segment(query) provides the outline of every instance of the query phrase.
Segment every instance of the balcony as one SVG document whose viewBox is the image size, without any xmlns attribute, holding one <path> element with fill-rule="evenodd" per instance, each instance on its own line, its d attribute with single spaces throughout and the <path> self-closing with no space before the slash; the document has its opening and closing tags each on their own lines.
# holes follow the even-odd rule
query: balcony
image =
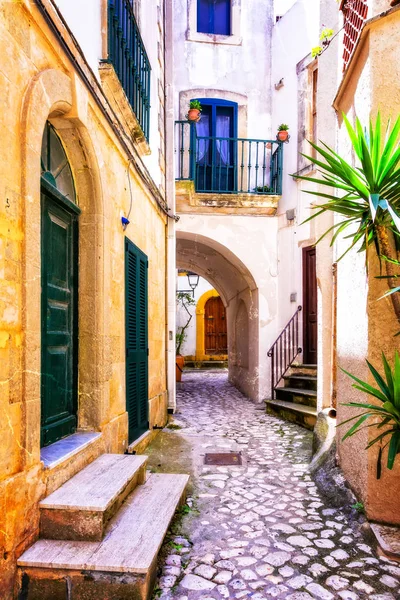
<svg viewBox="0 0 400 600">
<path fill-rule="evenodd" d="M 275 214 L 278 201 L 282 192 L 283 144 L 276 140 L 268 140 L 224 137 L 198 136 L 194 125 L 186 121 L 175 121 L 175 161 L 177 208 L 178 212 L 192 212 L 195 207 L 205 209 L 226 208 L 228 212 L 236 208 L 241 214 Z"/>
<path fill-rule="evenodd" d="M 106 94 L 110 91 L 109 98 L 117 112 L 121 112 L 136 141 L 148 144 L 150 123 L 150 86 L 151 66 L 145 48 L 133 11 L 131 0 L 108 0 L 108 59 L 102 62 L 100 69 L 100 74 Z"/>
</svg>

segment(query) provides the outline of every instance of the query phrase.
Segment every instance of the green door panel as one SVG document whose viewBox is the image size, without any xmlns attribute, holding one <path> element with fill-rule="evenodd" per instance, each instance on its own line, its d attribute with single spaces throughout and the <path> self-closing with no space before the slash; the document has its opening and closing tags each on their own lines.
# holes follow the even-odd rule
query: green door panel
<svg viewBox="0 0 400 600">
<path fill-rule="evenodd" d="M 77 287 L 78 265 L 77 243 L 78 227 L 77 214 L 61 201 L 56 194 L 51 193 L 48 185 L 42 185 L 41 206 L 41 240 L 42 270 L 41 281 L 42 285 L 41 306 L 42 319 L 41 334 L 41 445 L 45 446 L 75 432 L 77 423 Z"/>
<path fill-rule="evenodd" d="M 129 240 L 125 239 L 125 276 L 126 298 L 126 403 L 129 421 L 129 444 L 135 440 L 149 428 L 148 418 L 148 261 L 147 256 Z"/>
</svg>

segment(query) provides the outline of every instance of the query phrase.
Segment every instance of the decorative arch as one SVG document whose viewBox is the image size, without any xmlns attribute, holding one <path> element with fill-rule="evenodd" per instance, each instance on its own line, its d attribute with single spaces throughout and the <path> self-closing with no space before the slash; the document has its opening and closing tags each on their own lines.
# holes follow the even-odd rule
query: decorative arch
<svg viewBox="0 0 400 600">
<path fill-rule="evenodd" d="M 79 289 L 79 392 L 78 427 L 95 430 L 100 428 L 103 418 L 105 388 L 99 377 L 101 358 L 105 361 L 103 348 L 104 309 L 102 303 L 107 294 L 104 288 L 102 256 L 103 238 L 103 207 L 99 169 L 93 144 L 86 126 L 87 120 L 87 91 L 76 77 L 72 79 L 62 71 L 55 69 L 46 69 L 33 78 L 25 94 L 21 114 L 21 183 L 23 238 L 23 278 L 22 301 L 25 307 L 22 324 L 25 335 L 23 358 L 23 398 L 30 400 L 29 411 L 27 406 L 23 406 L 24 418 L 22 444 L 26 451 L 23 455 L 26 464 L 37 462 L 40 458 L 40 417 L 41 311 L 40 211 L 41 203 L 41 163 L 40 159 L 43 134 L 47 121 L 54 127 L 62 143 L 72 170 L 79 205 L 82 211 L 79 224 L 81 233 L 79 246 L 81 279 Z"/>
<path fill-rule="evenodd" d="M 208 300 L 214 297 L 220 297 L 220 294 L 214 289 L 205 292 L 199 299 L 196 306 L 196 361 L 207 360 L 211 358 L 205 353 L 205 307 Z M 226 354 L 219 357 L 213 356 L 214 359 L 218 358 L 221 360 L 227 360 Z"/>
</svg>

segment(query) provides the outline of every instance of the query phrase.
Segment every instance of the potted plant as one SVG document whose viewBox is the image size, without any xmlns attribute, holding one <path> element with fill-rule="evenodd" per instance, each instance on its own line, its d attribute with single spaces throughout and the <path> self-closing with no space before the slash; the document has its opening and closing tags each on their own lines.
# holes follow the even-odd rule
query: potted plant
<svg viewBox="0 0 400 600">
<path fill-rule="evenodd" d="M 261 185 L 254 188 L 254 192 L 261 194 L 267 194 L 272 192 L 273 191 L 271 187 L 267 185 L 263 185 L 262 187 Z"/>
<path fill-rule="evenodd" d="M 288 135 L 289 126 L 286 124 L 280 124 L 278 128 L 277 139 L 282 142 L 286 142 L 288 140 L 289 134 Z"/>
<path fill-rule="evenodd" d="M 177 327 L 176 338 L 176 381 L 179 382 L 181 381 L 184 364 L 184 357 L 180 354 L 183 343 L 187 336 L 186 331 L 192 319 L 193 315 L 188 308 L 194 305 L 195 301 L 191 294 L 187 292 L 177 292 L 176 298 L 178 307 L 183 307 L 187 313 L 188 317 L 184 325 Z"/>
<path fill-rule="evenodd" d="M 198 100 L 192 100 L 190 103 L 187 117 L 188 121 L 193 122 L 197 122 L 199 121 L 201 116 L 200 114 L 202 109 L 201 104 Z"/>
</svg>

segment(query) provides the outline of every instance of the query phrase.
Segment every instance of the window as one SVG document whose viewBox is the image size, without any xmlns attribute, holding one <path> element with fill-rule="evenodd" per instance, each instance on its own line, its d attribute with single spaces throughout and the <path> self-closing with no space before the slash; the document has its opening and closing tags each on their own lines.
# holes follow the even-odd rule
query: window
<svg viewBox="0 0 400 600">
<path fill-rule="evenodd" d="M 197 31 L 203 33 L 225 35 L 231 35 L 231 4 L 230 0 L 197 0 Z"/>
</svg>

